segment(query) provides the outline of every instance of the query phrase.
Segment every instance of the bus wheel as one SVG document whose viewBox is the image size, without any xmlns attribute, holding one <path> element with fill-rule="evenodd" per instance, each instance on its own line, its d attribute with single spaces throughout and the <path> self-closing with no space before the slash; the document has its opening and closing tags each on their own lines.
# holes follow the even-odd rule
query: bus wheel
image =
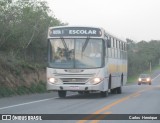
<svg viewBox="0 0 160 123">
<path fill-rule="evenodd" d="M 58 94 L 60 98 L 62 98 L 66 97 L 66 91 L 58 91 Z"/>
<path fill-rule="evenodd" d="M 117 90 L 117 94 L 121 94 L 122 92 L 122 87 L 118 87 Z"/>
<path fill-rule="evenodd" d="M 113 94 L 116 94 L 117 93 L 117 89 L 115 88 L 110 90 L 112 91 L 109 93 Z"/>
<path fill-rule="evenodd" d="M 100 92 L 101 96 L 102 97 L 107 97 L 108 95 L 108 91 L 102 91 Z"/>
</svg>

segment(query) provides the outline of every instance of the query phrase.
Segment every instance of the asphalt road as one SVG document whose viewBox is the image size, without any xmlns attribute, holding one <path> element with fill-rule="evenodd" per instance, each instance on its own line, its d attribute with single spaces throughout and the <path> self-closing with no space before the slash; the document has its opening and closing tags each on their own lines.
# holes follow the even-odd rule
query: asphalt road
<svg viewBox="0 0 160 123">
<path fill-rule="evenodd" d="M 0 100 L 0 114 L 89 114 L 88 119 L 92 118 L 92 114 L 131 114 L 131 116 L 133 116 L 132 114 L 160 114 L 160 71 L 156 71 L 152 76 L 153 81 L 151 85 L 137 85 L 137 83 L 132 84 L 124 86 L 123 85 L 123 90 L 122 94 L 109 94 L 109 96 L 104 98 L 101 97 L 98 93 L 94 93 L 86 95 L 79 95 L 76 93 L 68 93 L 66 98 L 62 99 L 58 97 L 56 92 L 47 93 L 43 94 L 37 94 L 21 96 L 2 98 Z M 100 115 L 99 120 L 85 120 L 83 119 L 87 117 L 82 118 L 82 120 L 65 120 L 43 121 L 40 122 L 55 122 L 60 123 L 64 122 L 64 123 L 68 122 L 68 123 L 72 122 L 85 123 L 93 123 L 102 122 L 107 123 L 105 122 L 114 123 L 126 123 L 130 122 L 139 123 L 150 123 L 154 122 L 159 123 L 160 121 L 156 120 L 157 121 L 147 120 L 116 120 L 116 116 L 114 120 L 104 120 L 103 121 L 104 117 Z M 17 121 L 2 121 L 5 123 L 17 123 Z M 35 121 L 22 121 L 28 123 L 33 122 L 35 123 Z M 2 122 L 1 120 L 0 123 Z"/>
</svg>

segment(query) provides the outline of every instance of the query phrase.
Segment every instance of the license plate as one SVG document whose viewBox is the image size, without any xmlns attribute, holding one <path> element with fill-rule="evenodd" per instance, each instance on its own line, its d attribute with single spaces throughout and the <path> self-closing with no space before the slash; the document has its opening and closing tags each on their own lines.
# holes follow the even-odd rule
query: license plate
<svg viewBox="0 0 160 123">
<path fill-rule="evenodd" d="M 73 90 L 79 90 L 79 87 L 77 86 L 71 86 L 70 89 Z"/>
</svg>

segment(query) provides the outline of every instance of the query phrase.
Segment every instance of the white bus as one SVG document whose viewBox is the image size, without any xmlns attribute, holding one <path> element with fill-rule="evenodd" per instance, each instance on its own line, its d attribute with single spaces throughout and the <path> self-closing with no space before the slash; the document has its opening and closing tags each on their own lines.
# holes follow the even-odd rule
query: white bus
<svg viewBox="0 0 160 123">
<path fill-rule="evenodd" d="M 58 91 L 58 95 L 62 98 L 66 97 L 67 91 L 72 91 L 77 92 L 80 94 L 84 94 L 92 92 L 100 92 L 102 97 L 106 97 L 108 94 L 108 92 L 113 93 L 122 93 L 122 86 L 126 83 L 127 79 L 127 49 L 126 42 L 119 39 L 112 35 L 108 33 L 102 28 L 91 27 L 87 27 L 59 26 L 56 27 L 50 27 L 48 31 L 48 56 L 47 79 L 47 90 L 52 91 Z"/>
</svg>

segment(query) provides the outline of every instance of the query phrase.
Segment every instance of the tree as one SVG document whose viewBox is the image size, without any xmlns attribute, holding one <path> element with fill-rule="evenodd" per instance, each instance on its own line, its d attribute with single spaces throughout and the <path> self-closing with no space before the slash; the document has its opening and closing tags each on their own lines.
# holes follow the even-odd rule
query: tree
<svg viewBox="0 0 160 123">
<path fill-rule="evenodd" d="M 149 42 L 143 41 L 136 43 L 134 41 L 127 39 L 128 47 L 128 72 L 129 76 L 136 75 L 136 74 L 141 73 L 146 70 L 149 70 L 149 65 L 151 61 L 152 65 L 152 66 L 156 66 L 159 62 L 160 54 L 160 48 L 159 50 L 160 45 L 160 41 L 151 41 Z"/>
<path fill-rule="evenodd" d="M 24 59 L 31 60 L 34 56 L 34 60 L 39 57 L 43 55 L 46 48 L 47 31 L 49 26 L 54 26 L 63 25 L 63 23 L 59 20 L 53 16 L 52 12 L 47 5 L 47 3 L 43 1 L 39 1 L 27 0 L 18 0 L 14 2 L 8 2 L 5 0 L 1 0 L 0 3 L 1 6 L 0 11 L 1 11 L 0 18 L 0 22 L 2 23 L 0 26 L 0 50 L 2 50 L 6 52 L 11 52 L 11 51 L 18 55 L 19 57 L 24 56 Z"/>
</svg>

